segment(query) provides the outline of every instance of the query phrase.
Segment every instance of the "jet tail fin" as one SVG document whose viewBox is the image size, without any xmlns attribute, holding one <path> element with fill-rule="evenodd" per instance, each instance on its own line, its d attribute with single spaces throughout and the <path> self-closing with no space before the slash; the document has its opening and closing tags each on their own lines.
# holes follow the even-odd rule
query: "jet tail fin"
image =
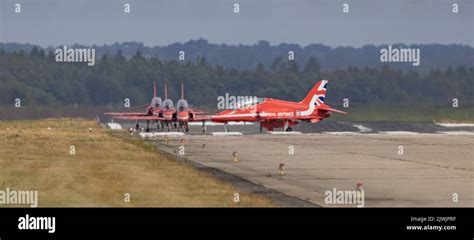
<svg viewBox="0 0 474 240">
<path fill-rule="evenodd" d="M 167 80 L 165 80 L 164 87 L 165 100 L 168 99 L 167 90 Z"/>
<path fill-rule="evenodd" d="M 318 106 L 324 104 L 325 97 L 327 86 L 328 80 L 322 80 L 317 83 L 314 86 L 309 92 L 307 95 L 300 103 L 305 105 L 314 104 Z M 313 104 L 312 101 L 316 101 Z"/>
<path fill-rule="evenodd" d="M 181 99 L 184 99 L 184 85 L 182 80 L 181 83 Z"/>
<path fill-rule="evenodd" d="M 322 80 L 318 82 L 317 82 L 307 95 L 299 104 L 308 105 L 310 113 L 311 113 L 316 109 L 318 110 L 334 112 L 343 114 L 347 114 L 347 112 L 346 112 L 332 108 L 324 103 L 328 80 Z"/>
</svg>

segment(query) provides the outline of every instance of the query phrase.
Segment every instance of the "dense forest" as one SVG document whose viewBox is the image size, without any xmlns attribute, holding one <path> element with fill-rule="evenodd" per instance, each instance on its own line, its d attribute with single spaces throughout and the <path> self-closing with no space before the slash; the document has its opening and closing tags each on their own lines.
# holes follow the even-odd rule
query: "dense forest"
<svg viewBox="0 0 474 240">
<path fill-rule="evenodd" d="M 305 65 L 311 57 L 318 59 L 323 69 L 343 69 L 350 66 L 361 68 L 367 67 L 378 68 L 384 64 L 379 61 L 380 49 L 388 45 L 366 45 L 358 48 L 350 47 L 331 47 L 321 44 L 310 44 L 306 46 L 295 44 L 284 43 L 272 46 L 269 41 L 261 41 L 252 45 L 230 45 L 209 43 L 205 38 L 181 43 L 175 43 L 165 46 L 158 46 L 150 47 L 138 42 L 115 43 L 110 45 L 92 45 L 96 50 L 96 55 L 100 57 L 105 54 L 113 55 L 120 50 L 125 58 L 130 59 L 139 50 L 144 57 L 157 57 L 163 60 L 178 60 L 178 53 L 183 50 L 187 60 L 192 60 L 198 57 L 205 57 L 208 63 L 215 66 L 220 65 L 227 68 L 246 69 L 252 69 L 261 62 L 268 71 L 276 57 L 281 57 L 287 58 L 289 50 L 294 52 L 295 62 L 301 66 Z M 393 47 L 414 48 L 420 48 L 421 62 L 420 66 L 414 67 L 409 63 L 392 64 L 390 67 L 395 69 L 414 70 L 425 73 L 433 69 L 446 70 L 448 66 L 455 67 L 465 65 L 469 67 L 474 65 L 474 48 L 469 46 L 454 44 L 449 45 L 433 44 L 392 44 Z M 0 49 L 10 52 L 22 50 L 29 52 L 35 46 L 30 44 L 8 43 L 0 43 Z M 53 46 L 45 48 L 45 52 L 54 51 L 59 46 Z M 77 44 L 69 47 L 91 47 Z"/>
<path fill-rule="evenodd" d="M 451 106 L 452 98 L 459 98 L 459 106 L 473 106 L 474 66 L 457 66 L 439 70 L 435 69 L 422 74 L 412 69 L 407 70 L 395 69 L 390 65 L 383 65 L 379 67 L 359 67 L 353 66 L 338 69 L 324 68 L 325 64 L 318 59 L 311 57 L 303 64 L 280 57 L 274 58 L 268 68 L 261 62 L 248 69 L 240 69 L 211 64 L 205 57 L 197 57 L 187 61 L 165 60 L 154 56 L 146 57 L 139 51 L 128 59 L 120 50 L 113 54 L 105 54 L 97 59 L 95 66 L 88 66 L 84 63 L 56 63 L 54 54 L 34 46 L 30 51 L 0 51 L 0 106 L 12 105 L 15 98 L 21 98 L 24 105 L 78 104 L 87 105 L 120 105 L 124 98 L 131 98 L 132 106 L 147 103 L 152 95 L 153 80 L 157 81 L 159 89 L 158 94 L 163 95 L 163 81 L 168 80 L 170 97 L 175 100 L 179 97 L 179 82 L 184 80 L 186 97 L 193 106 L 216 106 L 216 98 L 225 94 L 279 98 L 296 101 L 302 99 L 310 88 L 320 79 L 329 79 L 327 102 L 340 107 L 343 98 L 348 98 L 353 105 L 367 104 L 383 106 Z"/>
</svg>

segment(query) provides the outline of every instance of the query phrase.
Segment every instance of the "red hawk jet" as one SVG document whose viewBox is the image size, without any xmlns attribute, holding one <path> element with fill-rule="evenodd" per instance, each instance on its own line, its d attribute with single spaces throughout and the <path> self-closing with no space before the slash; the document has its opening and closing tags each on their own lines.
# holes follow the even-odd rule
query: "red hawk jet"
<svg viewBox="0 0 474 240">
<path fill-rule="evenodd" d="M 205 121 L 210 119 L 209 118 L 208 116 L 198 116 L 198 114 L 205 114 L 205 112 L 198 110 L 189 108 L 188 102 L 184 99 L 184 86 L 182 81 L 181 84 L 181 99 L 177 102 L 176 106 L 176 110 L 173 114 L 173 118 L 178 124 L 178 129 L 182 129 L 188 133 L 189 129 L 188 122 L 198 121 L 202 121 L 203 123 L 203 130 L 204 132 L 205 125 Z"/>
<path fill-rule="evenodd" d="M 227 132 L 227 123 L 231 121 L 239 121 L 260 122 L 260 131 L 264 128 L 271 132 L 275 128 L 283 128 L 284 131 L 292 131 L 291 127 L 302 121 L 316 123 L 326 118 L 330 117 L 332 112 L 347 114 L 345 112 L 332 108 L 324 103 L 328 80 L 321 80 L 314 86 L 303 100 L 299 102 L 293 102 L 280 100 L 269 98 L 258 98 L 240 105 L 238 109 L 230 110 L 226 110 L 210 117 L 213 122 L 223 123 Z"/>
<path fill-rule="evenodd" d="M 148 128 L 148 121 L 154 121 L 162 123 L 162 131 L 165 125 L 170 132 L 172 126 L 181 130 L 188 132 L 189 130 L 188 122 L 197 121 L 203 121 L 203 128 L 205 120 L 209 120 L 209 116 L 198 116 L 198 114 L 204 114 L 205 112 L 198 110 L 190 108 L 187 101 L 184 98 L 184 89 L 183 82 L 181 82 L 181 99 L 177 103 L 174 109 L 172 100 L 167 98 L 167 94 L 166 83 L 165 84 L 165 99 L 162 104 L 162 110 L 157 114 L 137 116 L 112 116 L 117 119 L 134 120 L 147 120 L 147 130 Z"/>
<path fill-rule="evenodd" d="M 165 81 L 164 86 L 165 101 L 164 99 L 163 104 L 162 110 L 160 115 L 159 113 L 160 120 L 159 120 L 162 127 L 163 130 L 165 126 L 166 126 L 170 132 L 172 126 L 175 125 L 175 129 L 177 124 L 173 124 L 173 115 L 176 110 L 174 107 L 173 102 L 172 100 L 168 98 L 167 89 L 167 81 Z"/>
<path fill-rule="evenodd" d="M 150 104 L 149 105 L 145 105 L 139 106 L 137 107 L 142 107 L 147 106 L 146 111 L 144 112 L 107 112 L 103 114 L 113 117 L 111 118 L 113 118 L 129 120 L 136 120 L 136 129 L 140 128 L 139 127 L 139 123 L 140 117 L 161 115 L 162 110 L 161 108 L 163 103 L 161 98 L 157 96 L 156 85 L 156 81 L 154 81 L 154 94 Z M 149 121 L 147 121 L 147 130 L 148 132 L 149 125 Z"/>
</svg>

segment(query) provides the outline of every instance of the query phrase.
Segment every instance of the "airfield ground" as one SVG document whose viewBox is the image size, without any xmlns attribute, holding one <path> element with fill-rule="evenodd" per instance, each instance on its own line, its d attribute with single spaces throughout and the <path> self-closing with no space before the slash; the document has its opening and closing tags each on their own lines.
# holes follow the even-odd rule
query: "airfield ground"
<svg viewBox="0 0 474 240">
<path fill-rule="evenodd" d="M 274 206 L 273 202 L 267 198 L 239 191 L 230 185 L 205 172 L 199 171 L 190 166 L 171 159 L 143 142 L 118 138 L 110 135 L 110 130 L 103 129 L 94 121 L 79 119 L 48 119 L 31 121 L 0 121 L 0 190 L 4 191 L 7 189 L 20 191 L 37 190 L 39 197 L 39 207 L 197 207 L 201 206 L 212 207 L 263 207 Z M 15 207 L 19 205 L 1 205 L 0 207 Z M 235 201 L 235 193 L 239 193 L 238 202 Z"/>
<path fill-rule="evenodd" d="M 354 207 L 354 205 L 332 205 L 325 202 L 325 192 L 333 190 L 354 190 L 357 183 L 362 183 L 365 194 L 365 207 L 473 207 L 474 133 L 471 126 L 465 126 L 446 133 L 447 127 L 431 124 L 364 123 L 330 122 L 313 125 L 301 125 L 299 130 L 311 132 L 306 134 L 259 134 L 257 125 L 239 126 L 230 126 L 231 131 L 242 131 L 242 136 L 214 136 L 210 133 L 201 135 L 199 126 L 191 126 L 191 132 L 181 136 L 168 138 L 168 144 L 163 136 L 144 141 L 135 133 L 131 138 L 127 130 L 115 131 L 104 129 L 95 122 L 81 119 L 51 119 L 35 121 L 0 121 L 0 189 L 39 190 L 39 207 L 88 206 L 98 207 L 111 206 L 127 207 L 146 206 L 158 207 L 181 206 L 214 206 L 218 207 L 247 206 L 291 206 Z M 209 127 L 210 132 L 222 131 L 222 126 Z M 280 175 L 279 165 L 284 163 L 284 176 Z M 130 193 L 130 202 L 125 202 L 124 193 Z M 239 193 L 240 202 L 234 202 L 235 193 Z M 179 155 L 180 146 L 184 146 L 184 155 Z M 71 155 L 71 146 L 75 146 L 75 155 Z M 235 151 L 238 162 L 234 162 Z"/>
<path fill-rule="evenodd" d="M 350 207 L 355 205 L 341 205 L 325 204 L 325 193 L 335 188 L 339 190 L 354 190 L 357 183 L 362 183 L 365 193 L 365 207 L 473 207 L 474 133 L 462 131 L 454 131 L 450 133 L 426 133 L 404 132 L 371 133 L 339 132 L 282 135 L 264 134 L 245 134 L 241 136 L 217 136 L 197 134 L 190 134 L 180 137 L 168 137 L 168 145 L 163 136 L 152 140 L 160 149 L 171 154 L 177 154 L 180 146 L 184 146 L 185 158 L 193 162 L 234 175 L 260 186 L 324 207 Z M 284 164 L 284 176 L 280 176 L 279 165 Z M 233 152 L 237 152 L 238 162 L 234 162 Z M 289 154 L 293 148 L 294 154 Z"/>
</svg>

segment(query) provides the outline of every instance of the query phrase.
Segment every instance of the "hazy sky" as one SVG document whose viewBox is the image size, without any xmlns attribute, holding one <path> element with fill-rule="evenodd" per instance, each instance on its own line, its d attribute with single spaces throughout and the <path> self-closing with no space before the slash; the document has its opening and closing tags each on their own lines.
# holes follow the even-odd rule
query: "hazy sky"
<svg viewBox="0 0 474 240">
<path fill-rule="evenodd" d="M 0 0 L 0 41 L 38 44 L 42 46 L 79 43 L 84 44 L 107 44 L 126 41 L 139 41 L 148 46 L 165 45 L 175 42 L 184 42 L 202 37 L 213 43 L 240 44 L 252 44 L 265 39 L 275 45 L 284 42 L 306 45 L 312 43 L 321 43 L 332 46 L 360 46 L 366 44 L 415 43 L 467 44 L 474 47 L 474 0 L 468 0 L 342 0 L 164 0 Z M 452 2 L 459 3 L 459 14 L 452 13 Z M 124 3 L 131 3 L 131 14 L 124 13 Z M 233 13 L 234 3 L 240 3 L 240 14 Z M 349 4 L 349 13 L 345 15 L 342 11 L 344 2 Z M 14 13 L 16 2 L 21 3 L 21 13 Z"/>
</svg>

